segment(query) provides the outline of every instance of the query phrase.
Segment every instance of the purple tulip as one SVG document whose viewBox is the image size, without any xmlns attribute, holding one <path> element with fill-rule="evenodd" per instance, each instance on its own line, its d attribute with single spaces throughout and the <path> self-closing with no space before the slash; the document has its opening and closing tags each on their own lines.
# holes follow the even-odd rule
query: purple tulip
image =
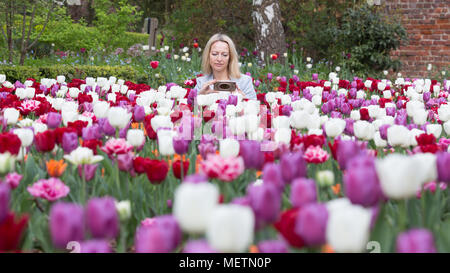
<svg viewBox="0 0 450 273">
<path fill-rule="evenodd" d="M 245 168 L 249 169 L 253 169 L 260 170 L 262 167 L 264 163 L 264 154 L 261 149 L 261 143 L 257 141 L 249 140 L 242 140 L 244 141 L 240 141 L 240 154 L 244 161 Z"/>
<path fill-rule="evenodd" d="M 188 241 L 185 245 L 183 249 L 183 253 L 217 253 L 217 251 L 212 248 L 208 243 L 207 241 L 203 239 L 198 239 L 200 240 L 194 240 Z"/>
<path fill-rule="evenodd" d="M 61 125 L 62 118 L 61 114 L 54 112 L 49 112 L 47 116 L 47 122 L 48 128 L 53 129 L 59 127 L 60 123 Z"/>
<path fill-rule="evenodd" d="M 181 240 L 181 231 L 178 224 L 172 216 L 161 216 L 156 218 L 152 224 L 148 225 L 142 225 L 138 227 L 135 238 L 135 247 L 137 253 L 166 253 L 170 252 L 174 250 Z"/>
<path fill-rule="evenodd" d="M 390 126 L 389 124 L 384 124 L 379 127 L 380 136 L 383 140 L 387 140 L 387 131 Z"/>
<path fill-rule="evenodd" d="M 280 160 L 281 171 L 282 175 L 282 179 L 285 183 L 290 184 L 294 179 L 302 177 L 306 177 L 307 171 L 307 165 L 306 161 L 303 156 L 303 153 L 299 152 L 293 153 L 287 153 L 283 154 Z"/>
<path fill-rule="evenodd" d="M 263 172 L 263 179 L 264 183 L 269 183 L 274 185 L 281 191 L 284 187 L 284 183 L 282 171 L 280 165 L 279 165 L 275 163 L 267 163 L 264 165 Z"/>
<path fill-rule="evenodd" d="M 185 154 L 188 152 L 189 146 L 189 141 L 183 138 L 183 136 L 178 135 L 173 137 L 173 146 L 176 153 L 180 155 Z"/>
<path fill-rule="evenodd" d="M 301 80 L 299 78 L 297 75 L 293 75 L 293 77 L 292 78 L 295 83 L 296 83 Z"/>
<path fill-rule="evenodd" d="M 257 228 L 262 226 L 266 223 L 271 223 L 277 220 L 281 207 L 281 193 L 274 184 L 266 183 L 262 183 L 261 185 L 257 185 L 254 183 L 249 185 L 247 189 L 247 196 L 249 197 L 250 205 L 255 215 L 256 224 Z"/>
<path fill-rule="evenodd" d="M 258 80 L 257 79 L 254 83 L 255 87 L 260 87 L 258 86 L 262 83 Z"/>
<path fill-rule="evenodd" d="M 145 110 L 143 106 L 137 105 L 134 108 L 134 118 L 136 122 L 142 122 L 144 120 L 145 116 Z"/>
<path fill-rule="evenodd" d="M 81 243 L 80 252 L 81 253 L 112 253 L 112 250 L 109 244 L 106 240 L 98 240 L 95 239 L 87 241 Z"/>
<path fill-rule="evenodd" d="M 429 230 L 425 229 L 412 229 L 402 233 L 397 236 L 396 246 L 397 252 L 402 253 L 435 253 L 436 251 L 433 235 Z"/>
<path fill-rule="evenodd" d="M 431 97 L 431 93 L 429 92 L 424 92 L 423 95 L 423 100 L 425 103 L 429 101 Z"/>
<path fill-rule="evenodd" d="M 54 204 L 51 208 L 49 218 L 49 224 L 51 237 L 54 245 L 59 248 L 66 248 L 68 242 L 73 241 L 82 241 L 84 237 L 84 226 L 83 209 L 81 205 L 70 203 L 61 202 Z"/>
<path fill-rule="evenodd" d="M 315 246 L 324 244 L 326 241 L 326 229 L 328 218 L 328 213 L 326 205 L 317 203 L 312 203 L 303 207 L 298 213 L 296 221 L 294 230 L 297 235 L 301 237 L 308 246 Z"/>
<path fill-rule="evenodd" d="M 260 253 L 287 253 L 288 251 L 288 247 L 285 241 L 281 240 L 268 240 L 264 241 L 261 241 L 258 245 L 258 249 Z"/>
<path fill-rule="evenodd" d="M 188 175 L 185 177 L 184 178 L 183 183 L 201 183 L 206 182 L 208 181 L 208 177 L 202 174 L 198 173 L 199 174 L 194 174 Z"/>
<path fill-rule="evenodd" d="M 341 170 L 345 170 L 347 165 L 347 162 L 352 158 L 359 154 L 361 150 L 359 146 L 356 142 L 349 140 L 343 140 L 345 141 L 340 141 L 338 145 L 336 155 L 338 163 L 341 169 Z"/>
<path fill-rule="evenodd" d="M 347 164 L 347 168 L 343 178 L 343 182 L 345 194 L 353 204 L 358 204 L 367 207 L 374 206 L 381 200 L 383 196 L 380 184 L 375 167 L 374 157 L 362 155 L 349 160 Z"/>
<path fill-rule="evenodd" d="M 100 198 L 93 198 L 88 201 L 86 211 L 87 226 L 91 233 L 94 238 L 114 238 L 118 235 L 119 231 L 119 217 L 115 205 L 115 200 L 111 197 L 104 197 Z"/>
<path fill-rule="evenodd" d="M 125 127 L 119 130 L 119 137 L 122 138 L 126 139 L 127 138 L 127 134 L 128 130 L 129 129 L 131 125 L 131 120 Z"/>
<path fill-rule="evenodd" d="M 350 136 L 353 136 L 354 134 L 354 125 L 355 121 L 353 119 L 349 118 L 347 118 L 346 120 L 345 118 L 346 126 L 344 130 L 344 133 Z"/>
<path fill-rule="evenodd" d="M 83 140 L 89 140 L 100 139 L 102 136 L 100 126 L 96 124 L 93 125 L 88 127 L 84 127 L 82 130 L 82 136 Z"/>
<path fill-rule="evenodd" d="M 100 118 L 98 121 L 98 123 L 102 130 L 105 135 L 110 136 L 114 136 L 116 132 L 116 131 L 114 127 L 112 127 L 107 118 Z"/>
<path fill-rule="evenodd" d="M 351 109 L 350 104 L 346 103 L 343 103 L 341 108 L 342 114 L 347 115 L 349 115 L 351 113 Z"/>
<path fill-rule="evenodd" d="M 228 105 L 232 105 L 236 106 L 237 105 L 237 101 L 238 97 L 234 95 L 230 95 L 228 98 L 228 102 L 227 103 Z"/>
<path fill-rule="evenodd" d="M 325 114 L 327 114 L 331 111 L 330 104 L 327 102 L 325 103 L 321 106 L 321 111 Z"/>
<path fill-rule="evenodd" d="M 330 115 L 332 119 L 333 118 L 337 118 L 342 119 L 342 113 L 336 111 L 332 111 Z"/>
<path fill-rule="evenodd" d="M 129 152 L 129 153 L 117 155 L 117 162 L 119 170 L 123 171 L 128 172 L 133 169 L 133 154 Z"/>
<path fill-rule="evenodd" d="M 318 81 L 318 74 L 317 73 L 313 73 L 312 76 L 312 80 L 314 81 Z"/>
<path fill-rule="evenodd" d="M 316 202 L 317 198 L 317 191 L 315 182 L 313 179 L 301 178 L 296 178 L 292 183 L 291 187 L 290 200 L 293 207 L 302 207 L 307 204 Z"/>
<path fill-rule="evenodd" d="M 242 205 L 240 206 L 246 206 L 250 207 L 250 198 L 248 196 L 245 196 L 241 197 L 237 197 L 231 200 L 233 201 L 229 202 L 232 204 Z"/>
<path fill-rule="evenodd" d="M 356 98 L 357 93 L 357 89 L 355 88 L 351 88 L 349 92 L 348 91 L 349 98 L 354 98 L 352 99 Z"/>
<path fill-rule="evenodd" d="M 196 100 L 198 90 L 196 89 L 192 89 L 189 93 L 187 99 L 189 105 L 194 105 L 194 101 Z"/>
<path fill-rule="evenodd" d="M 26 88 L 26 86 L 19 81 L 16 81 L 14 84 L 14 85 L 16 89 L 19 88 Z"/>
<path fill-rule="evenodd" d="M 268 73 L 267 76 L 267 77 L 269 81 L 273 79 L 273 74 L 272 73 Z"/>
<path fill-rule="evenodd" d="M 288 118 L 293 110 L 292 106 L 290 105 L 284 105 L 282 108 L 281 115 L 288 116 Z"/>
<path fill-rule="evenodd" d="M 437 161 L 436 161 L 438 176 L 438 181 L 448 183 L 450 183 L 450 153 L 446 152 L 442 153 L 438 153 L 437 156 Z"/>
<path fill-rule="evenodd" d="M 72 132 L 67 132 L 63 134 L 62 141 L 62 147 L 65 153 L 69 153 L 76 149 L 78 146 L 78 136 L 76 133 Z"/>
<path fill-rule="evenodd" d="M 78 166 L 78 173 L 81 178 L 83 178 L 84 175 L 84 180 L 87 182 L 92 180 L 95 176 L 96 171 L 98 164 L 83 164 Z"/>
<path fill-rule="evenodd" d="M 0 223 L 1 223 L 5 220 L 7 216 L 9 211 L 10 193 L 10 188 L 8 184 L 0 182 Z"/>
</svg>

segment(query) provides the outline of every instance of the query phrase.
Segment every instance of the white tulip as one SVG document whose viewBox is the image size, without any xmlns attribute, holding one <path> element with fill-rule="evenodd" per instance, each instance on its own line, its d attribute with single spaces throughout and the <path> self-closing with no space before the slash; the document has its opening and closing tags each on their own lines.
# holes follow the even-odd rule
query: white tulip
<svg viewBox="0 0 450 273">
<path fill-rule="evenodd" d="M 280 128 L 289 128 L 290 126 L 290 118 L 286 116 L 282 115 L 279 116 L 273 119 L 273 128 L 277 129 Z"/>
<path fill-rule="evenodd" d="M 426 181 L 424 181 L 425 176 L 421 173 L 425 170 L 429 169 L 429 167 L 421 166 L 422 161 L 409 156 L 398 154 L 390 154 L 382 159 L 377 159 L 375 164 L 381 187 L 383 192 L 387 197 L 395 199 L 404 199 L 414 197 Z"/>
<path fill-rule="evenodd" d="M 20 113 L 19 111 L 14 108 L 5 108 L 4 111 L 3 115 L 6 120 L 8 125 L 13 125 L 17 123 Z"/>
<path fill-rule="evenodd" d="M 244 134 L 245 133 L 246 125 L 245 117 L 244 116 L 240 116 L 238 117 L 231 117 L 228 122 L 228 126 L 230 129 L 233 135 L 237 135 L 239 136 Z"/>
<path fill-rule="evenodd" d="M 4 74 L 0 74 L 0 84 L 3 84 L 6 80 L 6 76 Z"/>
<path fill-rule="evenodd" d="M 93 109 L 94 111 L 94 115 L 98 118 L 105 118 L 108 116 L 109 104 L 107 101 L 100 101 L 95 104 L 94 105 Z"/>
<path fill-rule="evenodd" d="M 392 146 L 396 146 L 407 147 L 410 145 L 410 131 L 405 127 L 401 125 L 393 125 L 388 128 L 387 133 L 387 139 L 388 143 Z"/>
<path fill-rule="evenodd" d="M 338 208 L 329 213 L 326 230 L 326 235 L 327 243 L 337 252 L 363 252 L 366 248 L 367 243 L 370 235 L 371 211 L 360 206 L 348 205 L 343 208 Z"/>
<path fill-rule="evenodd" d="M 138 147 L 142 145 L 145 141 L 145 136 L 143 131 L 139 129 L 131 129 L 127 131 L 127 142 L 134 147 Z"/>
<path fill-rule="evenodd" d="M 450 120 L 446 122 L 443 124 L 443 126 L 445 131 L 447 135 L 450 135 Z"/>
<path fill-rule="evenodd" d="M 309 122 L 310 116 L 306 111 L 295 111 L 291 113 L 290 120 L 290 124 L 293 128 L 298 129 L 302 129 L 306 128 Z"/>
<path fill-rule="evenodd" d="M 421 134 L 425 133 L 424 131 L 419 129 L 413 128 L 414 129 L 410 130 L 409 137 L 409 145 L 414 147 L 418 145 L 416 138 L 416 137 L 421 135 Z"/>
<path fill-rule="evenodd" d="M 334 119 L 330 119 L 326 122 L 325 123 L 325 131 L 328 137 L 332 137 L 333 138 L 342 134 L 346 126 L 346 124 L 345 120 L 337 118 L 332 118 Z"/>
<path fill-rule="evenodd" d="M 373 125 L 370 123 L 366 121 L 359 120 L 354 123 L 354 134 L 357 138 L 365 140 L 369 140 L 373 139 L 374 133 L 375 133 L 375 129 Z"/>
<path fill-rule="evenodd" d="M 79 166 L 77 165 L 88 164 L 94 164 L 103 160 L 103 156 L 99 155 L 94 155 L 93 152 L 90 148 L 84 147 L 79 147 L 74 150 L 68 155 L 65 155 L 64 158 L 73 164 Z"/>
<path fill-rule="evenodd" d="M 221 139 L 219 145 L 220 156 L 224 158 L 233 157 L 237 157 L 239 153 L 240 147 L 240 145 L 238 141 L 234 139 L 228 138 L 224 139 Z"/>
<path fill-rule="evenodd" d="M 69 88 L 69 96 L 72 98 L 77 98 L 79 93 L 80 93 L 80 90 L 77 88 Z"/>
<path fill-rule="evenodd" d="M 129 200 L 125 200 L 119 202 L 115 201 L 115 204 L 117 212 L 119 216 L 120 220 L 124 221 L 129 219 L 131 216 L 131 204 Z"/>
<path fill-rule="evenodd" d="M 86 81 L 86 85 L 93 86 L 95 85 L 95 79 L 92 77 L 88 77 L 84 80 Z"/>
<path fill-rule="evenodd" d="M 174 194 L 173 213 L 182 230 L 188 233 L 202 233 L 206 231 L 207 225 L 212 214 L 219 201 L 219 191 L 217 186 L 208 182 L 202 183 L 183 183 L 176 189 Z"/>
<path fill-rule="evenodd" d="M 442 126 L 439 124 L 429 124 L 427 125 L 426 126 L 426 130 L 428 134 L 432 134 L 437 138 L 435 139 L 439 139 L 442 132 Z"/>
<path fill-rule="evenodd" d="M 359 99 L 365 99 L 366 97 L 366 92 L 361 90 L 359 91 L 357 91 L 357 93 L 356 98 Z"/>
<path fill-rule="evenodd" d="M 406 103 L 406 108 L 408 116 L 413 117 L 416 112 L 424 109 L 424 104 L 419 101 L 415 100 L 412 100 Z"/>
<path fill-rule="evenodd" d="M 420 125 L 424 125 L 426 122 L 428 115 L 427 111 L 423 110 L 417 110 L 413 115 L 413 120 L 415 124 Z"/>
<path fill-rule="evenodd" d="M 385 140 L 381 138 L 380 133 L 381 132 L 377 131 L 374 136 L 374 142 L 376 146 L 376 147 L 380 147 L 383 148 L 387 146 L 387 141 L 385 141 Z"/>
<path fill-rule="evenodd" d="M 350 118 L 356 121 L 359 120 L 360 120 L 361 116 L 360 115 L 360 111 L 358 110 L 352 110 L 350 114 Z"/>
<path fill-rule="evenodd" d="M 120 93 L 122 94 L 126 94 L 128 90 L 128 86 L 126 85 L 122 85 L 120 89 Z"/>
<path fill-rule="evenodd" d="M 173 137 L 175 133 L 171 130 L 159 130 L 157 131 L 158 145 L 158 150 L 161 155 L 166 156 L 172 155 L 175 153 L 173 145 Z"/>
<path fill-rule="evenodd" d="M 18 122 L 18 127 L 22 128 L 27 127 L 31 127 L 33 124 L 33 120 L 29 119 L 30 118 L 26 118 Z"/>
<path fill-rule="evenodd" d="M 264 138 L 264 129 L 262 128 L 258 128 L 257 130 L 253 132 L 248 134 L 248 139 L 251 140 L 255 140 L 261 142 Z"/>
<path fill-rule="evenodd" d="M 281 98 L 281 104 L 283 105 L 287 105 L 291 104 L 291 96 L 286 94 L 287 95 L 283 95 Z"/>
<path fill-rule="evenodd" d="M 375 119 L 379 116 L 380 112 L 380 108 L 379 105 L 371 105 L 367 107 L 368 111 L 370 117 Z"/>
<path fill-rule="evenodd" d="M 17 135 L 20 138 L 22 147 L 26 147 L 30 146 L 33 142 L 34 136 L 34 134 L 32 130 L 28 128 L 22 128 L 20 129 L 14 129 L 13 133 Z"/>
<path fill-rule="evenodd" d="M 0 153 L 0 175 L 4 175 L 14 171 L 15 166 L 15 162 L 16 158 L 8 152 L 4 152 L 6 153 Z"/>
<path fill-rule="evenodd" d="M 444 122 L 449 121 L 450 119 L 450 105 L 448 104 L 442 104 L 438 110 L 438 115 L 440 120 Z"/>
<path fill-rule="evenodd" d="M 116 128 L 121 129 L 125 128 L 130 121 L 133 113 L 129 113 L 126 108 L 118 107 L 110 107 L 108 111 L 107 117 L 109 122 L 112 127 Z"/>
<path fill-rule="evenodd" d="M 316 106 L 318 106 L 322 104 L 322 97 L 319 95 L 314 95 L 312 98 L 311 102 Z"/>
<path fill-rule="evenodd" d="M 206 233 L 206 237 L 211 247 L 220 251 L 230 253 L 237 253 L 246 251 L 252 242 L 254 234 L 255 218 L 253 212 L 250 207 L 234 204 L 218 205 L 213 212 L 212 216 L 209 220 Z"/>
<path fill-rule="evenodd" d="M 324 170 L 322 171 L 318 171 L 316 174 L 316 180 L 319 186 L 326 187 L 332 186 L 334 184 L 335 178 L 333 171 L 329 170 Z"/>
<path fill-rule="evenodd" d="M 386 83 L 382 82 L 379 82 L 377 86 L 378 90 L 380 91 L 384 91 L 386 87 Z"/>
<path fill-rule="evenodd" d="M 65 127 L 66 126 L 67 126 L 69 122 L 73 122 L 77 120 L 78 120 L 78 112 L 72 111 L 61 111 L 62 119 Z"/>
<path fill-rule="evenodd" d="M 275 92 L 268 92 L 265 97 L 266 101 L 270 104 L 274 103 L 276 99 Z"/>
<path fill-rule="evenodd" d="M 156 132 L 157 132 L 159 128 L 173 128 L 173 124 L 171 121 L 171 120 L 170 116 L 166 116 L 158 115 L 154 117 L 153 117 L 151 121 L 151 125 L 153 130 Z"/>
<path fill-rule="evenodd" d="M 291 136 L 291 129 L 289 128 L 280 128 L 276 130 L 274 137 L 275 142 L 279 143 L 283 143 L 288 145 L 290 144 Z"/>
<path fill-rule="evenodd" d="M 232 105 L 227 105 L 226 110 L 226 116 L 229 117 L 234 117 L 236 114 L 236 106 Z"/>
</svg>

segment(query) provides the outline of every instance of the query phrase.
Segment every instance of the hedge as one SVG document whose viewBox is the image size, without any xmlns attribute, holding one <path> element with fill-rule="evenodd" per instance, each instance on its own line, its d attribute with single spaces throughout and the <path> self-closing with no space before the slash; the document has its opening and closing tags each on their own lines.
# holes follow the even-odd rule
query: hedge
<svg viewBox="0 0 450 273">
<path fill-rule="evenodd" d="M 68 65 L 56 65 L 36 67 L 30 66 L 18 66 L 0 65 L 0 74 L 5 74 L 8 81 L 12 82 L 19 81 L 23 82 L 28 78 L 33 78 L 39 80 L 43 78 L 56 78 L 58 75 L 62 75 L 66 76 L 66 81 L 69 81 L 75 78 L 84 79 L 87 77 L 105 77 L 114 76 L 121 79 L 132 81 L 136 83 L 147 83 L 147 74 L 138 71 L 130 66 L 98 66 L 80 65 L 76 66 Z"/>
</svg>

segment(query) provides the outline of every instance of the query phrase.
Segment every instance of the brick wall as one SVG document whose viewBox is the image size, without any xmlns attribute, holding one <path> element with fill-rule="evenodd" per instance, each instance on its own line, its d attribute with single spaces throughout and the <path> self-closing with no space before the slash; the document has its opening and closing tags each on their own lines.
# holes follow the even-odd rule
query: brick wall
<svg viewBox="0 0 450 273">
<path fill-rule="evenodd" d="M 410 39 L 408 45 L 401 46 L 398 50 L 393 53 L 394 58 L 400 58 L 403 65 L 401 71 L 404 76 L 415 77 L 425 77 L 428 73 L 427 68 L 428 64 L 432 64 L 434 69 L 440 71 L 444 69 L 447 70 L 450 68 L 450 0 L 385 0 L 383 3 L 388 14 L 399 15 Z"/>
</svg>

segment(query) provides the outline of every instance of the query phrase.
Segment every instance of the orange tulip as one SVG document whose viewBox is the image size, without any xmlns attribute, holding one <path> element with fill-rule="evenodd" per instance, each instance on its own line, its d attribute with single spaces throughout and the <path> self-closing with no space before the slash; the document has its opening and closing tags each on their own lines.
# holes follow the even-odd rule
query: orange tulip
<svg viewBox="0 0 450 273">
<path fill-rule="evenodd" d="M 333 192 L 336 196 L 337 195 L 340 193 L 341 188 L 341 184 L 337 184 L 333 186 L 332 187 Z"/>
<path fill-rule="evenodd" d="M 252 253 L 259 253 L 259 250 L 257 246 L 255 245 L 251 245 L 249 248 L 249 252 Z"/>
<path fill-rule="evenodd" d="M 324 253 L 334 253 L 334 251 L 330 245 L 327 244 L 323 246 L 321 252 Z"/>
<path fill-rule="evenodd" d="M 64 161 L 62 159 L 58 161 L 52 159 L 46 162 L 47 170 L 48 174 L 53 177 L 60 177 L 64 172 L 67 166 L 67 163 L 64 163 Z"/>
</svg>

